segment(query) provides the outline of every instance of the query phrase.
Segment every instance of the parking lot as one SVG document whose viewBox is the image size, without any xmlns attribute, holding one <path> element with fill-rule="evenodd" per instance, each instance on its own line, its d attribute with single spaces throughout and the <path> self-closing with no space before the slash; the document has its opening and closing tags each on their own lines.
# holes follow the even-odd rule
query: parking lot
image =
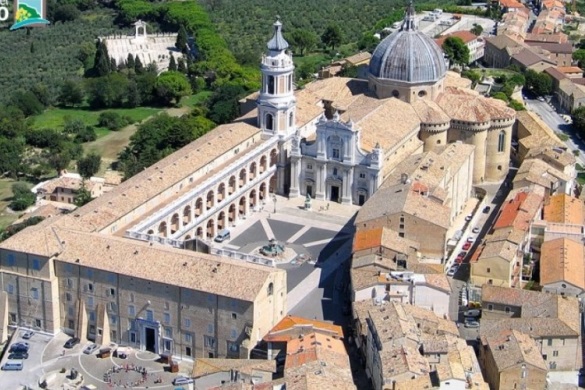
<svg viewBox="0 0 585 390">
<path fill-rule="evenodd" d="M 0 371 L 0 389 L 5 390 L 22 389 L 26 386 L 33 388 L 39 388 L 39 384 L 46 380 L 49 388 L 66 389 L 78 388 L 81 384 L 94 386 L 98 389 L 122 389 L 126 388 L 139 389 L 182 389 L 191 389 L 193 385 L 173 386 L 172 381 L 179 376 L 191 376 L 192 362 L 178 362 L 179 373 L 170 373 L 169 364 L 159 362 L 160 356 L 148 352 L 138 351 L 128 348 L 122 348 L 128 355 L 123 359 L 113 354 L 117 346 L 112 345 L 110 356 L 99 358 L 99 349 L 90 354 L 83 353 L 84 348 L 91 343 L 87 341 L 79 343 L 69 350 L 63 347 L 69 336 L 61 333 L 53 337 L 49 335 L 37 333 L 29 340 L 23 340 L 21 336 L 24 330 L 18 330 L 15 334 L 10 345 L 25 341 L 29 343 L 28 359 L 23 360 L 23 371 Z M 70 378 L 72 368 L 80 374 L 74 379 Z M 7 352 L 1 362 L 3 368 L 8 358 Z"/>
</svg>

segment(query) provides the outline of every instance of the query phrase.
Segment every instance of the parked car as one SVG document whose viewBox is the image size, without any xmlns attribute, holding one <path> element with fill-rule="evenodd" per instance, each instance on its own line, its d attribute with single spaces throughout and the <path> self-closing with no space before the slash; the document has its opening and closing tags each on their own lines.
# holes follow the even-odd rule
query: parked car
<svg viewBox="0 0 585 390">
<path fill-rule="evenodd" d="M 85 354 L 86 354 L 90 355 L 98 349 L 99 349 L 99 345 L 98 345 L 94 343 L 89 345 L 83 350 L 84 355 Z"/>
<path fill-rule="evenodd" d="M 19 360 L 28 359 L 29 355 L 28 352 L 14 352 L 9 354 L 8 359 L 13 360 Z"/>
<path fill-rule="evenodd" d="M 537 99 L 542 102 L 543 102 L 546 100 L 541 96 L 540 95 Z"/>
<path fill-rule="evenodd" d="M 16 352 L 28 352 L 30 346 L 28 342 L 20 342 L 12 344 L 12 345 L 9 350 L 9 353 Z"/>
<path fill-rule="evenodd" d="M 478 227 L 474 227 L 476 228 L 473 228 L 472 232 L 475 234 L 478 234 L 480 232 L 480 228 Z"/>
<path fill-rule="evenodd" d="M 483 213 L 487 213 L 486 214 L 490 212 L 491 208 L 490 206 L 486 206 L 485 208 L 484 206 Z"/>
<path fill-rule="evenodd" d="M 448 270 L 447 275 L 451 277 L 455 275 L 458 270 L 459 267 L 454 265 L 455 266 L 453 266 Z"/>
<path fill-rule="evenodd" d="M 480 317 L 481 315 L 481 310 L 477 309 L 471 309 L 466 311 L 462 314 L 466 317 Z"/>
<path fill-rule="evenodd" d="M 467 251 L 468 250 L 471 248 L 471 244 L 470 242 L 466 242 L 463 246 L 462 249 Z"/>
<path fill-rule="evenodd" d="M 463 257 L 467 256 L 467 253 L 469 253 L 465 251 L 461 251 L 458 255 L 458 257 Z"/>
<path fill-rule="evenodd" d="M 474 215 L 469 214 L 471 215 L 469 215 L 465 217 L 465 221 L 469 221 L 468 222 L 472 220 L 473 216 Z"/>
<path fill-rule="evenodd" d="M 459 264 L 463 263 L 464 259 L 464 256 L 457 256 L 455 259 L 455 263 L 458 264 Z"/>
<path fill-rule="evenodd" d="M 67 341 L 64 345 L 64 348 L 70 349 L 74 347 L 75 345 L 79 344 L 80 340 L 79 338 L 75 337 L 68 339 Z"/>
<path fill-rule="evenodd" d="M 23 369 L 23 365 L 22 361 L 8 361 L 2 366 L 2 370 L 9 371 L 20 371 Z"/>
<path fill-rule="evenodd" d="M 28 339 L 27 340 L 31 338 L 32 338 L 33 334 L 34 336 L 34 331 L 29 331 L 31 330 L 27 331 L 22 335 L 23 340 L 24 339 Z"/>
<path fill-rule="evenodd" d="M 176 386 L 179 385 L 184 385 L 191 384 L 193 383 L 193 379 L 187 377 L 181 376 L 179 376 L 174 379 L 172 383 Z"/>
<path fill-rule="evenodd" d="M 475 241 L 475 237 L 471 236 L 470 235 L 467 239 L 468 244 L 469 243 L 473 243 Z"/>
<path fill-rule="evenodd" d="M 464 323 L 464 327 L 469 328 L 479 328 L 480 326 L 479 322 L 475 321 L 467 321 Z"/>
</svg>

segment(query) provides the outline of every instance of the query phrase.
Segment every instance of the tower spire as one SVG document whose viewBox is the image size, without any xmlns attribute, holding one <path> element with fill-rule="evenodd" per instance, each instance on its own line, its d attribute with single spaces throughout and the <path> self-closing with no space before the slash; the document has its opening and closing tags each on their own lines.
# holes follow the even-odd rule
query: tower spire
<svg viewBox="0 0 585 390">
<path fill-rule="evenodd" d="M 402 31 L 415 31 L 416 29 L 415 16 L 415 9 L 413 0 L 409 0 L 408 6 L 407 6 L 405 19 L 402 25 L 401 30 Z"/>
<path fill-rule="evenodd" d="M 282 24 L 278 15 L 277 14 L 277 19 L 273 25 L 274 27 L 274 32 L 272 38 L 268 41 L 267 46 L 268 49 L 274 51 L 281 51 L 286 50 L 289 46 L 288 42 L 284 38 L 282 34 Z"/>
</svg>

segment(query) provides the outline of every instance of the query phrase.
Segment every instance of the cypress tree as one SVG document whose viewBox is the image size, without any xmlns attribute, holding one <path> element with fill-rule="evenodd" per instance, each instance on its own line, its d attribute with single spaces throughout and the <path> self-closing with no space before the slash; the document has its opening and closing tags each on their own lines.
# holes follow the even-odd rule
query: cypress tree
<svg viewBox="0 0 585 390">
<path fill-rule="evenodd" d="M 104 41 L 99 41 L 96 52 L 95 56 L 94 65 L 94 74 L 99 77 L 107 75 L 112 72 L 112 65 L 111 60 L 108 54 L 107 48 Z"/>
<path fill-rule="evenodd" d="M 134 69 L 135 67 L 135 63 L 134 56 L 131 52 L 130 54 L 129 52 L 127 60 L 126 65 L 128 69 Z"/>
<path fill-rule="evenodd" d="M 187 49 L 188 38 L 186 30 L 184 26 L 185 25 L 181 25 L 177 36 L 176 42 L 176 46 L 181 52 L 186 53 Z"/>
<path fill-rule="evenodd" d="M 174 57 L 171 53 L 170 56 L 170 60 L 168 70 L 171 71 L 176 71 L 177 69 L 177 65 Z"/>
<path fill-rule="evenodd" d="M 116 58 L 111 57 L 110 61 L 111 63 L 110 69 L 112 72 L 116 70 L 117 68 L 117 63 L 115 59 Z"/>
<path fill-rule="evenodd" d="M 182 73 L 187 73 L 187 69 L 185 63 L 185 61 L 182 57 L 180 60 L 179 58 L 177 70 Z"/>
<path fill-rule="evenodd" d="M 135 58 L 135 67 L 134 67 L 136 74 L 142 74 L 144 71 L 144 67 L 138 55 Z"/>
</svg>

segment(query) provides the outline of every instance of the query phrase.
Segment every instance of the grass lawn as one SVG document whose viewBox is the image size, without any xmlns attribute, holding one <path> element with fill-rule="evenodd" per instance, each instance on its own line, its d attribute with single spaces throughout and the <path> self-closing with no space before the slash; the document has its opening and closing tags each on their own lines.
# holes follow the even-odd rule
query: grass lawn
<svg viewBox="0 0 585 390">
<path fill-rule="evenodd" d="M 184 97 L 179 104 L 183 107 L 194 107 L 206 101 L 213 93 L 212 91 L 202 91 L 196 94 Z"/>
<path fill-rule="evenodd" d="M 319 65 L 325 64 L 330 62 L 330 56 L 321 52 L 315 52 L 317 53 L 306 54 L 303 56 L 299 56 L 295 55 L 292 60 L 297 68 L 307 65 L 313 67 L 317 73 Z"/>
<path fill-rule="evenodd" d="M 124 108 L 118 109 L 96 110 L 92 110 L 81 108 L 57 108 L 47 110 L 40 115 L 33 118 L 34 120 L 32 127 L 36 129 L 45 128 L 63 129 L 64 123 L 67 118 L 75 119 L 83 121 L 86 125 L 95 126 L 99 137 L 106 135 L 109 131 L 105 129 L 97 127 L 98 118 L 101 113 L 107 111 L 113 111 L 125 116 L 129 116 L 133 121 L 138 122 L 161 111 L 159 108 L 143 107 L 128 109 Z"/>
<path fill-rule="evenodd" d="M 577 180 L 579 184 L 584 185 L 585 185 L 585 173 L 583 172 L 581 172 L 577 174 Z"/>
</svg>

